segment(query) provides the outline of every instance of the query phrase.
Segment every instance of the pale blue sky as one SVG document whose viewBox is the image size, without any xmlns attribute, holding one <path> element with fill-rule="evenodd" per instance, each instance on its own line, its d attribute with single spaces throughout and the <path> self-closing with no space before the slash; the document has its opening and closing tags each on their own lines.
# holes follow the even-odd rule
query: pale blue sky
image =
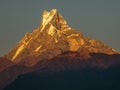
<svg viewBox="0 0 120 90">
<path fill-rule="evenodd" d="M 84 34 L 86 36 L 88 36 L 102 41 L 106 44 L 114 48 L 118 51 L 120 51 L 120 40 L 119 42 L 120 36 L 120 0 L 0 0 L 0 47 L 0 56 L 6 53 L 12 48 L 16 46 L 19 40 L 23 37 L 26 32 L 30 32 L 32 31 L 39 26 L 41 19 L 41 17 L 43 10 L 50 10 L 53 8 L 59 9 L 58 10 L 67 21 L 70 26 L 78 30 Z"/>
</svg>

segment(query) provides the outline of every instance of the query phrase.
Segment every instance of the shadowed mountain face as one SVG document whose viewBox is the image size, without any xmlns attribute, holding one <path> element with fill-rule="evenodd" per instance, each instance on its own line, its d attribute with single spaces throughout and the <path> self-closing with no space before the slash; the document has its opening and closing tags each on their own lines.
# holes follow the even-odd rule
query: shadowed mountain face
<svg viewBox="0 0 120 90">
<path fill-rule="evenodd" d="M 119 90 L 120 88 L 119 83 L 120 85 L 120 67 L 112 67 L 110 68 L 105 70 L 101 69 L 94 69 L 88 68 L 80 70 L 75 71 L 75 70 L 60 72 L 53 75 L 45 75 L 47 74 L 42 75 L 35 73 L 37 72 L 32 72 L 34 73 L 19 76 L 14 82 L 5 88 L 5 90 L 37 90 Z"/>
<path fill-rule="evenodd" d="M 27 89 L 34 90 L 35 88 L 39 90 L 57 90 L 55 89 L 61 90 L 59 89 L 65 90 L 66 88 L 72 90 L 76 88 L 81 89 L 89 90 L 89 88 L 93 88 L 95 90 L 99 88 L 101 88 L 99 90 L 103 88 L 107 88 L 111 90 L 115 90 L 114 89 L 113 87 L 117 88 L 115 89 L 119 88 L 118 82 L 119 83 L 120 79 L 119 74 L 120 76 L 120 66 L 119 68 L 120 62 L 120 55 L 118 54 L 110 55 L 99 53 L 92 53 L 88 54 L 86 51 L 80 52 L 74 52 L 68 51 L 61 54 L 50 60 L 43 60 L 39 62 L 35 65 L 31 67 L 30 68 L 28 64 L 32 63 L 30 62 L 34 63 L 34 60 L 31 59 L 27 60 L 27 59 L 20 63 L 15 66 L 12 66 L 3 71 L 2 71 L 0 75 L 4 75 L 2 76 L 4 77 L 0 78 L 4 83 L 3 84 L 5 87 L 7 83 L 8 86 L 4 89 L 7 90 L 18 90 L 22 89 L 23 90 Z M 6 81 L 6 79 L 8 80 L 12 80 L 10 81 Z M 8 84 L 9 82 L 9 86 Z"/>
<path fill-rule="evenodd" d="M 120 70 L 119 64 L 120 66 L 120 54 L 112 48 L 99 41 L 83 36 L 82 33 L 70 27 L 64 19 L 57 11 L 58 10 L 54 9 L 50 11 L 51 12 L 45 11 L 43 12 L 42 21 L 39 27 L 36 29 L 31 33 L 26 33 L 22 40 L 18 43 L 19 44 L 3 57 L 1 58 L 0 59 L 0 89 L 11 90 L 27 90 L 25 89 L 34 90 L 81 90 L 79 89 L 86 90 L 96 89 L 102 90 L 100 89 L 107 90 L 111 89 L 113 90 L 119 88 L 118 84 L 120 80 L 119 75 L 120 75 L 119 68 Z M 118 79 L 119 81 L 116 80 Z"/>
</svg>

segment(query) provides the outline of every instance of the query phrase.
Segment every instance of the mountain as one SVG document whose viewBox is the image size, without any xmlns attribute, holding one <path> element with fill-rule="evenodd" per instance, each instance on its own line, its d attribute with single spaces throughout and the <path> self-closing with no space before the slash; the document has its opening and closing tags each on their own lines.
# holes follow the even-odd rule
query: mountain
<svg viewBox="0 0 120 90">
<path fill-rule="evenodd" d="M 82 33 L 75 29 L 69 26 L 66 21 L 56 9 L 52 9 L 50 12 L 46 11 L 44 11 L 42 17 L 42 21 L 39 27 L 32 32 L 30 33 L 26 33 L 24 37 L 20 40 L 16 47 L 12 49 L 12 50 L 2 57 L 0 59 L 0 89 L 11 90 L 27 90 L 25 89 L 32 90 L 78 90 L 91 90 L 89 89 L 95 90 L 101 87 L 99 90 L 104 89 L 105 90 L 111 89 L 113 90 L 118 88 L 120 89 L 118 84 L 116 83 L 120 83 L 120 77 L 119 79 L 120 71 L 120 66 L 119 68 L 120 62 L 120 54 L 112 48 L 106 45 L 102 42 L 91 38 L 85 37 Z M 94 87 L 94 86 L 99 86 L 95 88 Z M 103 84 L 108 83 L 105 85 Z M 113 87 L 110 86 L 113 85 Z M 107 82 L 112 82 L 110 83 Z M 90 84 L 95 84 L 93 85 Z"/>
<path fill-rule="evenodd" d="M 50 11 L 51 12 L 45 11 L 43 12 L 42 21 L 39 28 L 35 29 L 32 33 L 26 33 L 22 40 L 18 43 L 18 45 L 9 52 L 5 57 L 11 60 L 16 63 L 19 63 L 20 61 L 28 56 L 32 56 L 34 57 L 41 56 L 44 60 L 44 58 L 49 59 L 50 59 L 62 53 L 62 52 L 69 51 L 77 51 L 77 50 L 85 48 L 86 49 L 90 52 L 95 53 L 100 53 L 113 54 L 117 53 L 115 50 L 108 46 L 107 46 L 103 43 L 99 41 L 89 38 L 83 36 L 82 33 L 74 29 L 67 25 L 67 23 L 62 16 L 58 13 L 56 9 L 54 9 Z"/>
</svg>

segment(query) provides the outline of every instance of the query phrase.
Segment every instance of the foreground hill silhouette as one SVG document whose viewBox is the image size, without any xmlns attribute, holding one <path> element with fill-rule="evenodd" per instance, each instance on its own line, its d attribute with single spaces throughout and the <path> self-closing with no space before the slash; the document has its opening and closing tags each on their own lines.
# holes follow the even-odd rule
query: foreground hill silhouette
<svg viewBox="0 0 120 90">
<path fill-rule="evenodd" d="M 0 89 L 11 90 L 66 90 L 93 90 L 91 89 L 97 90 L 95 89 L 102 90 L 100 89 L 106 90 L 110 90 L 108 89 L 114 90 L 119 89 L 119 85 L 118 85 L 120 80 L 119 75 L 120 77 L 120 66 L 120 54 L 112 48 L 100 41 L 91 38 L 85 37 L 82 33 L 77 30 L 72 28 L 68 25 L 66 21 L 56 9 L 52 9 L 50 12 L 46 11 L 43 12 L 42 21 L 39 27 L 36 29 L 31 33 L 26 33 L 24 37 L 20 40 L 16 47 L 12 48 L 7 54 L 0 58 Z"/>
<path fill-rule="evenodd" d="M 95 69 L 84 69 L 76 71 L 59 72 L 59 73 L 52 75 L 38 75 L 34 72 L 36 74 L 28 74 L 19 76 L 14 82 L 5 88 L 5 90 L 37 90 L 119 90 L 120 88 L 119 83 L 120 85 L 120 67 L 112 67 L 110 68 L 105 70 Z"/>
<path fill-rule="evenodd" d="M 87 53 L 85 51 L 80 53 L 81 52 L 73 52 L 69 51 L 62 54 L 61 54 L 50 60 L 45 60 L 38 63 L 34 66 L 30 67 L 25 67 L 25 65 L 28 66 L 25 63 L 27 60 L 17 65 L 13 65 L 2 72 L 1 71 L 0 78 L 3 73 L 3 76 L 0 80 L 5 83 L 3 83 L 4 86 L 8 85 L 5 89 L 6 90 L 18 90 L 22 89 L 23 90 L 27 89 L 34 90 L 35 88 L 39 90 L 60 90 L 61 88 L 64 90 L 67 88 L 71 90 L 74 88 L 73 90 L 76 88 L 80 89 L 88 90 L 88 88 L 92 88 L 95 90 L 96 88 L 100 88 L 99 90 L 102 88 L 107 89 L 114 90 L 114 88 L 119 88 L 120 74 L 120 66 L 119 68 L 120 62 L 120 55 L 118 54 L 110 55 L 99 53 L 94 53 L 88 54 L 90 55 L 89 57 L 91 58 L 85 58 L 88 57 Z M 12 83 L 9 85 L 8 84 L 8 83 Z M 23 63 L 25 64 L 23 67 Z M 7 81 L 10 80 L 12 81 Z M 112 83 L 112 87 L 111 85 Z"/>
</svg>

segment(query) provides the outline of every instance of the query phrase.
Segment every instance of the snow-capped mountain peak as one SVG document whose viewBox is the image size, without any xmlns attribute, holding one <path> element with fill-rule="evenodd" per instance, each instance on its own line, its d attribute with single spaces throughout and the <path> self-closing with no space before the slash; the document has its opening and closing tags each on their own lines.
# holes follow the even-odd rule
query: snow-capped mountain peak
<svg viewBox="0 0 120 90">
<path fill-rule="evenodd" d="M 18 45 L 14 48 L 6 55 L 4 56 L 6 57 L 14 62 L 18 63 L 19 62 L 23 59 L 30 56 L 34 57 L 38 57 L 38 56 L 45 59 L 50 59 L 66 51 L 77 51 L 83 49 L 83 48 L 89 51 L 89 52 L 98 53 L 104 53 L 111 54 L 118 53 L 111 48 L 112 47 L 107 46 L 103 43 L 99 41 L 89 38 L 85 37 L 78 31 L 70 27 L 69 26 L 64 18 L 60 15 L 56 9 L 52 9 L 50 12 L 46 11 L 44 11 L 42 17 L 42 21 L 39 28 L 35 29 L 32 33 L 26 33 L 22 40 L 18 43 Z"/>
</svg>

